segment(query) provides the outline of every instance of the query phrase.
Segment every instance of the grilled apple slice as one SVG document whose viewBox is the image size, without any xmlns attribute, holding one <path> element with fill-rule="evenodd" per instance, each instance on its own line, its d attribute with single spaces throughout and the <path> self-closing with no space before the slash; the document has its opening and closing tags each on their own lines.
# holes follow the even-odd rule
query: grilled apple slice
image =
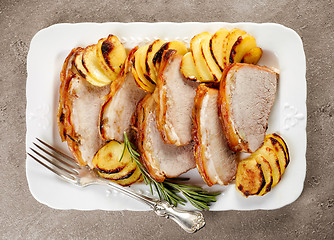
<svg viewBox="0 0 334 240">
<path fill-rule="evenodd" d="M 229 33 L 229 32 L 227 29 L 223 28 L 221 28 L 212 36 L 209 43 L 210 47 L 210 51 L 213 58 L 220 68 L 221 71 L 223 71 L 225 67 L 224 63 L 223 62 L 223 50 L 224 52 L 223 44 L 224 40 Z"/>
<path fill-rule="evenodd" d="M 132 160 L 130 154 L 126 148 L 123 155 L 124 144 L 116 141 L 111 141 L 99 150 L 94 157 L 92 162 L 94 167 L 97 171 L 100 176 L 110 180 L 114 180 L 118 183 L 122 185 L 128 185 L 136 181 L 140 178 L 140 169 L 138 174 L 137 167 L 136 163 Z"/>
<path fill-rule="evenodd" d="M 262 169 L 265 181 L 265 185 L 264 186 L 258 195 L 262 196 L 263 195 L 267 193 L 271 190 L 273 180 L 272 175 L 272 170 L 270 165 L 266 158 L 262 155 L 259 154 L 254 157 L 255 158 L 257 163 L 260 164 Z"/>
<path fill-rule="evenodd" d="M 253 64 L 257 64 L 263 53 L 262 49 L 258 47 L 254 47 L 245 54 L 242 59 L 241 62 L 246 63 Z"/>
<path fill-rule="evenodd" d="M 281 177 L 281 171 L 279 162 L 277 154 L 275 150 L 274 150 L 269 137 L 267 135 L 266 137 L 263 145 L 264 146 L 260 148 L 257 154 L 261 155 L 267 160 L 271 167 L 273 180 L 272 187 L 276 186 L 279 181 L 280 181 Z"/>
<path fill-rule="evenodd" d="M 182 59 L 180 69 L 181 72 L 185 78 L 192 81 L 196 81 L 201 82 L 202 80 L 202 79 L 199 75 L 196 68 L 191 52 L 189 52 L 185 54 Z"/>
<path fill-rule="evenodd" d="M 236 187 L 244 196 L 255 195 L 259 195 L 261 196 L 269 192 L 272 188 L 278 184 L 284 171 L 286 168 L 289 161 L 289 155 L 287 146 L 283 139 L 279 135 L 275 134 L 270 134 L 265 137 L 264 144 L 257 151 L 253 153 L 247 158 L 243 160 L 238 164 L 238 168 L 236 176 Z M 260 177 L 258 174 L 254 174 L 254 160 L 262 172 Z M 249 190 L 251 189 L 259 189 L 258 185 L 261 180 L 263 184 L 263 188 L 257 192 Z"/>
<path fill-rule="evenodd" d="M 81 50 L 76 53 L 76 54 L 74 62 L 75 67 L 79 74 L 86 80 L 93 85 L 101 87 L 106 85 L 105 82 L 101 82 L 101 81 L 92 77 L 91 76 L 87 71 L 85 67 L 83 66 L 82 61 L 82 60 L 84 49 Z"/>
<path fill-rule="evenodd" d="M 183 55 L 187 53 L 188 52 L 187 48 L 183 42 L 177 41 L 170 41 L 172 42 L 168 42 L 162 45 L 160 49 L 156 53 L 153 58 L 153 63 L 157 72 L 159 72 L 161 60 L 163 55 L 164 51 L 169 50 L 171 49 L 176 50 L 176 54 L 181 55 Z"/>
<path fill-rule="evenodd" d="M 112 79 L 108 78 L 101 67 L 101 65 L 99 61 L 98 60 L 96 53 L 96 45 L 91 45 L 87 47 L 86 47 L 83 53 L 82 58 L 82 64 L 85 69 L 90 76 L 97 81 L 104 83 L 107 85 L 111 83 Z"/>
<path fill-rule="evenodd" d="M 145 66 L 145 60 L 146 54 L 148 47 L 144 46 L 145 47 L 141 47 L 135 52 L 134 57 L 132 71 L 134 77 L 139 87 L 148 92 L 153 92 L 155 86 L 154 82 L 149 81 L 145 76 L 143 71 L 142 66 Z"/>
<path fill-rule="evenodd" d="M 190 43 L 190 46 L 192 54 L 193 59 L 197 70 L 203 82 L 206 82 L 213 81 L 213 76 L 205 60 L 204 54 L 202 53 L 200 44 L 203 39 L 207 37 L 211 37 L 211 34 L 207 32 L 202 32 L 202 33 L 195 35 L 192 39 Z"/>
<path fill-rule="evenodd" d="M 123 186 L 128 186 L 136 182 L 141 182 L 143 180 L 141 172 L 139 168 L 137 168 L 133 171 L 129 172 L 126 176 L 114 181 L 114 182 L 119 184 Z"/>
<path fill-rule="evenodd" d="M 240 29 L 232 29 L 229 33 L 224 40 L 223 45 L 223 63 L 224 67 L 228 66 L 230 63 L 230 59 L 229 59 L 231 52 L 232 48 L 238 39 L 238 38 L 243 36 L 243 35 L 247 34 L 246 32 Z"/>
<path fill-rule="evenodd" d="M 120 64 L 120 66 L 123 66 L 125 59 L 123 61 L 125 50 L 122 44 L 119 41 L 119 44 L 115 43 L 113 46 L 113 42 L 115 42 L 115 39 L 109 39 L 112 38 L 118 38 L 115 36 L 111 35 L 110 34 L 108 38 L 103 38 L 98 41 L 96 45 L 96 55 L 103 71 L 110 79 L 114 80 L 116 79 L 119 72 L 118 70 L 118 66 L 116 67 L 115 68 L 115 64 Z M 117 63 L 118 60 L 121 63 Z M 112 61 L 109 60 L 111 59 Z"/>
<path fill-rule="evenodd" d="M 118 38 L 114 35 L 110 35 L 103 41 L 99 41 L 97 45 L 97 55 L 100 59 L 104 59 L 104 63 L 102 63 L 103 65 L 108 67 L 111 70 L 117 75 L 121 70 L 123 66 L 127 56 L 126 50 L 125 48 Z"/>
<path fill-rule="evenodd" d="M 160 49 L 162 45 L 166 43 L 165 41 L 158 39 L 151 44 L 149 46 L 147 50 L 145 63 L 145 67 L 146 73 L 153 82 L 156 82 L 158 73 L 153 63 L 153 59 L 155 55 Z"/>
<path fill-rule="evenodd" d="M 146 45 L 141 47 L 142 49 L 142 51 L 138 53 L 139 55 L 137 56 L 138 62 L 139 65 L 143 73 L 144 78 L 147 79 L 144 81 L 147 81 L 154 85 L 155 85 L 155 83 L 150 77 L 148 74 L 146 67 L 146 57 L 149 46 L 150 45 Z M 135 54 L 136 56 L 136 53 Z"/>
<path fill-rule="evenodd" d="M 256 195 L 260 193 L 263 188 L 265 184 L 265 180 L 263 171 L 262 170 L 261 165 L 256 161 L 257 160 L 253 158 L 251 159 L 246 159 L 239 162 L 236 175 L 235 185 L 238 190 L 245 196 L 247 197 L 250 195 Z"/>
<path fill-rule="evenodd" d="M 277 154 L 279 161 L 281 172 L 282 175 L 288 165 L 290 160 L 289 158 L 289 154 L 287 146 L 283 139 L 277 134 L 273 134 L 270 136 L 270 140 L 272 144 L 274 149 Z"/>
<path fill-rule="evenodd" d="M 220 68 L 215 61 L 211 54 L 210 47 L 210 41 L 211 37 L 210 35 L 206 35 L 202 40 L 200 44 L 202 53 L 203 54 L 207 65 L 209 69 L 213 76 L 213 81 L 215 82 L 219 82 L 222 76 L 222 72 Z"/>
<path fill-rule="evenodd" d="M 254 37 L 250 35 L 246 34 L 239 37 L 232 47 L 229 58 L 229 63 L 239 63 L 247 52 L 256 47 L 256 41 Z"/>
</svg>

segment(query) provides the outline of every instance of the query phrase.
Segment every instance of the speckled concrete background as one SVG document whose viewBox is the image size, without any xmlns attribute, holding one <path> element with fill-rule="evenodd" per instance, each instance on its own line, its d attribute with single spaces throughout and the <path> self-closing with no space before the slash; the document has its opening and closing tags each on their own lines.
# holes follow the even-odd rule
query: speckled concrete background
<svg viewBox="0 0 334 240">
<path fill-rule="evenodd" d="M 0 72 L 0 185 L 0 239 L 224 239 L 264 239 L 334 239 L 334 150 L 333 145 L 334 83 L 333 79 L 334 45 L 334 4 L 332 0 L 310 1 L 283 0 L 279 1 L 214 1 L 174 0 L 136 1 L 48 0 L 0 0 L 0 31 L 1 35 L 0 46 L 1 57 Z M 118 21 L 122 22 L 143 21 L 153 22 L 160 21 L 214 21 L 237 22 L 241 21 L 262 22 L 274 22 L 282 24 L 295 30 L 303 39 L 307 62 L 307 87 L 308 123 L 307 174 L 303 193 L 297 201 L 281 209 L 270 211 L 248 211 L 204 212 L 207 226 L 194 235 L 185 234 L 174 222 L 157 217 L 151 212 L 58 211 L 40 204 L 30 194 L 25 176 L 25 111 L 26 57 L 31 39 L 41 29 L 60 22 L 88 22 Z"/>
</svg>

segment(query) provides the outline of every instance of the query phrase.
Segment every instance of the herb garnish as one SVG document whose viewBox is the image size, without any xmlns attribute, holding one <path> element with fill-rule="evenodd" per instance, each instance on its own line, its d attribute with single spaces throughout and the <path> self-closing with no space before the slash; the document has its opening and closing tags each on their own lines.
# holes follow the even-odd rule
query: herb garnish
<svg viewBox="0 0 334 240">
<path fill-rule="evenodd" d="M 163 182 L 157 182 L 148 172 L 144 165 L 139 161 L 140 155 L 135 149 L 135 147 L 129 140 L 126 133 L 124 131 L 124 148 L 120 160 L 120 162 L 124 155 L 125 149 L 127 149 L 130 155 L 132 160 L 136 163 L 142 174 L 145 184 L 150 186 L 151 193 L 153 196 L 153 187 L 158 194 L 160 200 L 165 200 L 171 204 L 176 206 L 179 204 L 184 205 L 188 201 L 195 207 L 201 210 L 205 209 L 209 211 L 209 206 L 211 202 L 215 202 L 217 197 L 220 193 L 207 192 L 200 187 L 182 184 L 177 181 L 186 181 L 190 179 L 186 178 L 167 179 Z M 181 193 L 185 198 L 181 197 L 176 193 Z"/>
</svg>

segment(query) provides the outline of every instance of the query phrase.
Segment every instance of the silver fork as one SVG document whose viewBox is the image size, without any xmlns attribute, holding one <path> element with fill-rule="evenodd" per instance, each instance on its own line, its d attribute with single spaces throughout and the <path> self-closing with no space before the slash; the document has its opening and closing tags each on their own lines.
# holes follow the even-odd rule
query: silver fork
<svg viewBox="0 0 334 240">
<path fill-rule="evenodd" d="M 159 216 L 169 218 L 173 220 L 184 229 L 187 233 L 193 233 L 197 231 L 205 225 L 204 215 L 199 211 L 192 211 L 182 210 L 168 203 L 167 201 L 154 199 L 144 195 L 135 192 L 127 188 L 100 177 L 92 170 L 86 166 L 79 166 L 74 159 L 59 151 L 53 147 L 41 140 L 37 138 L 39 144 L 33 142 L 34 148 L 30 148 L 31 153 L 26 152 L 30 157 L 45 167 L 53 172 L 66 181 L 78 186 L 83 187 L 95 184 L 104 185 L 123 193 L 146 204 Z"/>
</svg>

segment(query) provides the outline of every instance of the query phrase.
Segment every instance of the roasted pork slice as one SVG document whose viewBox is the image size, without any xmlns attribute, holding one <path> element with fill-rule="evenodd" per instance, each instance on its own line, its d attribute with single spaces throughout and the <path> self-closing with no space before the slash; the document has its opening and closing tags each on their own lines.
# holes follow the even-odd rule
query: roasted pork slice
<svg viewBox="0 0 334 240">
<path fill-rule="evenodd" d="M 65 119 L 65 115 L 67 110 L 65 107 L 66 92 L 68 91 L 69 80 L 75 72 L 75 69 L 73 64 L 75 59 L 75 56 L 77 52 L 82 50 L 82 48 L 74 48 L 67 57 L 64 62 L 63 67 L 61 71 L 60 76 L 61 83 L 59 91 L 59 98 L 57 116 L 57 121 L 59 133 L 62 141 L 66 141 Z"/>
<path fill-rule="evenodd" d="M 185 146 L 180 147 L 170 144 L 165 144 L 162 139 L 156 125 L 156 117 L 155 113 L 156 105 L 155 101 L 151 94 L 148 94 L 141 100 L 137 106 L 136 114 L 134 116 L 135 122 L 135 126 L 137 130 L 137 143 L 141 156 L 141 160 L 153 178 L 160 182 L 164 181 L 165 178 L 171 178 L 176 177 L 185 172 L 195 167 L 195 161 L 193 155 L 193 145 L 189 144 Z"/>
<path fill-rule="evenodd" d="M 97 87 L 92 85 L 80 76 L 75 74 L 70 80 L 67 96 L 67 106 L 69 110 L 68 116 L 66 119 L 66 127 L 69 131 L 66 130 L 67 137 L 67 141 L 71 150 L 78 161 L 84 165 L 88 164 L 92 168 L 92 160 L 95 154 L 105 143 L 100 137 L 98 128 L 99 122 L 99 115 L 101 106 L 103 102 L 103 97 L 109 92 L 110 86 L 108 85 L 104 87 Z"/>
<path fill-rule="evenodd" d="M 268 124 L 269 115 L 274 102 L 277 88 L 278 74 L 269 68 L 264 66 L 260 66 L 248 64 L 237 63 L 229 66 L 224 71 L 220 86 L 218 102 L 220 118 L 229 146 L 233 151 L 254 152 L 263 144 Z"/>
<path fill-rule="evenodd" d="M 95 154 L 105 143 L 100 137 L 98 127 L 100 109 L 103 102 L 103 97 L 110 91 L 110 86 L 98 87 L 92 85 L 84 79 L 71 67 L 69 62 L 65 60 L 64 68 L 69 70 L 63 71 L 61 76 L 62 80 L 60 92 L 58 111 L 58 121 L 62 124 L 58 124 L 61 135 L 67 142 L 69 148 L 78 162 L 83 165 L 88 165 L 92 168 L 92 159 Z M 75 55 L 79 54 L 82 49 L 78 49 L 74 54 Z M 72 56 L 66 59 L 71 60 Z"/>
<path fill-rule="evenodd" d="M 126 132 L 129 134 L 131 125 L 131 118 L 136 108 L 137 103 L 145 96 L 145 92 L 136 85 L 135 81 L 131 72 L 127 72 L 117 79 L 111 84 L 111 90 L 106 101 L 103 105 L 101 109 L 100 118 L 100 133 L 102 138 L 106 140 L 116 140 L 122 142 L 124 141 L 123 133 Z"/>
<path fill-rule="evenodd" d="M 182 56 L 175 54 L 175 50 L 169 50 L 163 55 L 157 82 L 157 126 L 165 143 L 174 144 L 178 146 L 188 145 L 192 139 L 191 133 L 192 127 L 192 122 L 191 118 L 195 95 L 198 84 L 185 79 L 180 71 L 180 67 Z"/>
<path fill-rule="evenodd" d="M 218 90 L 208 87 L 202 84 L 197 88 L 194 102 L 193 115 L 193 138 L 195 142 L 195 156 L 197 169 L 205 182 L 206 182 L 209 187 L 215 184 L 226 185 L 233 179 L 236 173 L 237 166 L 236 153 L 230 150 L 228 145 L 219 119 L 217 102 L 218 96 Z"/>
</svg>

